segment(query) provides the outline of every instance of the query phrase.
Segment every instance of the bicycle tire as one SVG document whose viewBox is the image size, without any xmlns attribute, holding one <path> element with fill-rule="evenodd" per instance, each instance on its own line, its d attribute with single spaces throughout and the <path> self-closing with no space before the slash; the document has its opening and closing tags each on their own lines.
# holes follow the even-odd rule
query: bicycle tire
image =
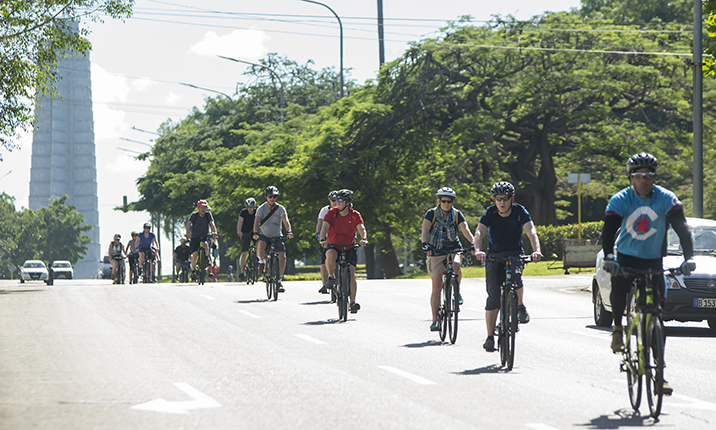
<svg viewBox="0 0 716 430">
<path fill-rule="evenodd" d="M 452 331 L 453 327 L 452 326 L 453 315 L 452 314 L 452 286 L 451 277 L 447 277 L 447 273 L 444 280 L 445 291 L 444 304 L 444 318 L 443 323 L 446 327 L 446 331 L 447 333 L 446 337 L 449 341 L 453 336 Z"/>
<path fill-rule="evenodd" d="M 339 316 L 342 321 L 347 321 L 348 309 L 348 304 L 350 275 L 348 267 L 343 266 L 339 268 L 340 277 L 339 300 Z"/>
<path fill-rule="evenodd" d="M 664 338 L 663 323 L 658 315 L 652 315 L 647 328 L 645 337 L 646 343 L 644 347 L 645 355 L 644 360 L 646 368 L 646 394 L 651 416 L 656 419 L 659 415 L 661 410 L 663 397 L 664 369 Z"/>
<path fill-rule="evenodd" d="M 264 267 L 264 271 L 263 278 L 266 288 L 267 300 L 271 300 L 273 296 L 273 292 L 272 288 L 273 288 L 270 274 L 271 272 L 271 260 L 269 256 L 265 256 L 265 260 L 266 262 Z"/>
<path fill-rule="evenodd" d="M 514 362 L 516 333 L 518 328 L 518 322 L 517 297 L 515 291 L 509 291 L 509 300 L 508 304 L 509 308 L 507 314 L 507 330 L 506 334 L 507 356 L 507 369 L 512 370 Z"/>
<path fill-rule="evenodd" d="M 450 341 L 452 345 L 456 342 L 458 331 L 458 324 L 459 302 L 459 285 L 457 280 L 454 276 L 451 280 L 452 289 L 451 287 L 451 318 L 449 330 L 450 332 Z"/>
<path fill-rule="evenodd" d="M 248 261 L 246 271 L 246 285 L 252 285 L 256 282 L 257 278 L 258 262 L 257 263 L 256 248 L 251 246 L 248 257 Z"/>
<path fill-rule="evenodd" d="M 198 285 L 204 285 L 206 278 L 206 266 L 205 261 L 206 257 L 205 255 L 204 244 L 200 242 L 199 252 L 197 258 L 198 272 L 197 277 L 197 281 Z"/>
<path fill-rule="evenodd" d="M 145 253 L 145 258 L 143 266 L 143 283 L 146 284 L 150 283 L 151 279 L 151 264 Z"/>
<path fill-rule="evenodd" d="M 634 410 L 638 411 L 641 402 L 642 384 L 643 379 L 639 372 L 638 331 L 638 327 L 631 329 L 636 315 L 636 300 L 635 289 L 631 289 L 627 296 L 627 318 L 625 346 L 624 350 L 627 379 L 630 402 Z M 641 324 L 640 320 L 637 324 Z"/>
<path fill-rule="evenodd" d="M 441 299 L 438 312 L 439 329 L 439 333 L 441 341 L 445 341 L 446 338 L 449 338 L 448 333 L 447 316 L 448 312 L 447 305 L 449 298 L 449 284 L 447 274 L 443 278 L 443 285 L 441 291 L 440 299 Z"/>
<path fill-rule="evenodd" d="M 506 287 L 503 286 L 500 302 L 499 317 L 500 321 L 498 329 L 498 348 L 500 353 L 501 365 L 504 366 L 507 362 L 508 357 L 507 334 L 507 329 L 508 325 L 507 321 L 508 307 L 508 294 L 505 290 Z"/>
<path fill-rule="evenodd" d="M 272 253 L 271 258 L 272 262 L 271 266 L 271 273 L 273 293 L 273 298 L 276 302 L 278 298 L 278 285 L 280 274 L 280 265 L 278 256 L 276 253 Z"/>
</svg>

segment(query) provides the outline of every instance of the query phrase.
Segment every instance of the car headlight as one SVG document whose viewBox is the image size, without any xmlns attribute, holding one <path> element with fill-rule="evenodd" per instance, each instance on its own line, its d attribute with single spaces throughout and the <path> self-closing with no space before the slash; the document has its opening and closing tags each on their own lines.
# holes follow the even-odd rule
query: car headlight
<svg viewBox="0 0 716 430">
<path fill-rule="evenodd" d="M 682 288 L 682 285 L 681 285 L 676 277 L 668 276 L 666 276 L 666 288 L 669 289 L 678 289 Z"/>
</svg>

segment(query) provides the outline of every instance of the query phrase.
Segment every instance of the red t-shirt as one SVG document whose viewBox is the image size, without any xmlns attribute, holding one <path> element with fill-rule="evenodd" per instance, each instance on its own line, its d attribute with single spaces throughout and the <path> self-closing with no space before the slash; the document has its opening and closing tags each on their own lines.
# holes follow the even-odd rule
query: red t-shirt
<svg viewBox="0 0 716 430">
<path fill-rule="evenodd" d="M 330 225 L 327 235 L 327 242 L 333 244 L 344 245 L 353 244 L 358 225 L 364 224 L 363 220 L 359 212 L 351 208 L 346 216 L 342 216 L 339 212 L 338 208 L 332 208 L 325 214 L 323 221 Z"/>
</svg>

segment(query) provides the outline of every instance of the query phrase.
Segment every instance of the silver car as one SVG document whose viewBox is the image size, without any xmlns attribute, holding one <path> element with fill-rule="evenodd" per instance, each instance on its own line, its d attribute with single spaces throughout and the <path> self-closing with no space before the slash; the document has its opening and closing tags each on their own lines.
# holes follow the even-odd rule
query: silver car
<svg viewBox="0 0 716 430">
<path fill-rule="evenodd" d="M 666 274 L 666 286 L 667 300 L 664 310 L 664 320 L 668 321 L 693 322 L 707 321 L 711 329 L 716 331 L 716 221 L 697 218 L 687 218 L 694 244 L 694 259 L 697 269 L 689 276 Z M 611 284 L 611 275 L 603 269 L 604 255 L 601 250 L 597 255 L 595 272 L 592 283 L 593 313 L 596 326 L 609 327 L 612 323 L 612 309 L 610 300 Z M 667 255 L 663 261 L 664 268 L 676 268 L 683 262 L 683 255 L 678 237 L 673 229 L 669 228 L 667 235 Z"/>
</svg>

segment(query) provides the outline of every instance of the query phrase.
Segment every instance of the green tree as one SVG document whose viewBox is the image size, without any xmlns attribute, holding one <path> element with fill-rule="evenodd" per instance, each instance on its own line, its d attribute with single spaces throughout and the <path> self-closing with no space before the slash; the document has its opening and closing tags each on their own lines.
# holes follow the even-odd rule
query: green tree
<svg viewBox="0 0 716 430">
<path fill-rule="evenodd" d="M 693 0 L 652 0 L 648 1 L 634 0 L 581 0 L 581 14 L 594 18 L 606 18 L 622 23 L 645 24 L 653 21 L 670 22 L 687 25 L 693 21 Z"/>
<path fill-rule="evenodd" d="M 67 260 L 74 264 L 87 253 L 87 244 L 91 241 L 90 237 L 82 233 L 92 229 L 92 225 L 84 224 L 84 216 L 77 211 L 74 205 L 67 205 L 68 195 L 59 198 L 51 197 L 48 206 L 40 208 L 35 212 L 40 238 L 38 245 L 39 258 L 46 261 Z"/>
<path fill-rule="evenodd" d="M 121 19 L 130 16 L 134 0 L 46 0 L 42 1 L 20 0 L 11 0 L 0 3 L 0 146 L 8 150 L 12 150 L 20 129 L 28 130 L 34 118 L 34 103 L 39 95 L 56 96 L 55 82 L 57 78 L 55 71 L 58 59 L 68 56 L 72 53 L 85 53 L 91 49 L 91 44 L 86 38 L 88 31 L 83 28 L 78 31 L 75 23 L 87 18 L 99 22 L 101 14 Z"/>
</svg>

